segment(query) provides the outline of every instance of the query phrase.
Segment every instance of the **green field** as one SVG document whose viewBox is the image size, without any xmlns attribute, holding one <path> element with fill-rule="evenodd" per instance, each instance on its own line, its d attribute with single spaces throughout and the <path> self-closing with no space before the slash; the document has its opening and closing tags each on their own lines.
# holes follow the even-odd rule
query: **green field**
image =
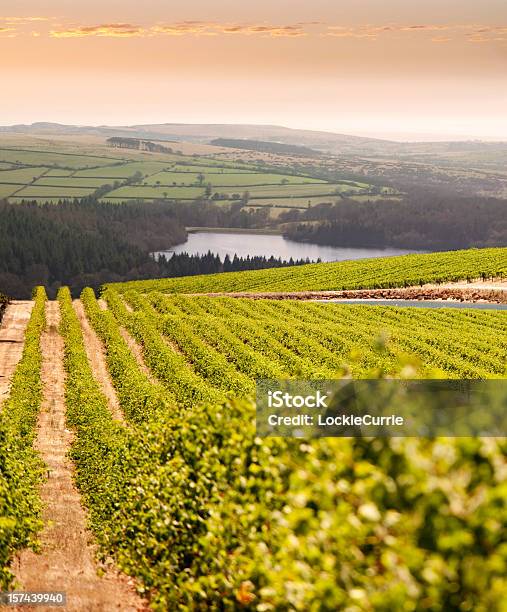
<svg viewBox="0 0 507 612">
<path fill-rule="evenodd" d="M 13 193 L 22 188 L 19 184 L 4 184 L 0 183 L 0 197 L 2 198 L 6 198 L 12 195 Z"/>
<path fill-rule="evenodd" d="M 336 194 L 336 192 L 349 191 L 355 190 L 348 185 L 321 183 L 318 184 L 310 184 L 267 186 L 259 186 L 249 187 L 248 190 L 252 198 L 288 198 L 306 196 L 324 196 Z"/>
<path fill-rule="evenodd" d="M 75 171 L 76 170 L 67 170 L 59 168 L 55 168 L 57 169 L 50 169 L 46 172 L 45 176 L 48 177 L 67 177 L 72 175 Z"/>
<path fill-rule="evenodd" d="M 79 197 L 90 195 L 95 190 L 92 188 L 86 188 L 68 185 L 65 187 L 53 187 L 34 185 L 25 187 L 16 193 L 16 198 L 20 199 L 43 198 L 48 198 L 61 199 Z"/>
<path fill-rule="evenodd" d="M 338 197 L 335 191 L 350 191 L 351 187 L 337 184 L 317 183 L 313 184 L 263 185 L 249 185 L 241 184 L 221 187 L 217 185 L 212 185 L 212 193 L 226 194 L 230 199 L 239 199 L 245 191 L 249 191 L 250 203 L 254 205 L 258 199 L 260 205 L 265 200 L 284 200 L 286 203 L 278 202 L 286 207 L 291 205 L 293 198 L 297 201 L 296 206 L 306 207 L 307 198 L 302 205 L 301 200 L 304 195 L 317 198 L 319 202 L 324 201 L 328 202 Z M 122 187 L 107 194 L 107 198 L 122 199 L 151 199 L 160 198 L 192 200 L 205 194 L 205 186 L 199 187 L 181 186 L 131 185 L 133 186 Z M 260 173 L 258 180 L 264 180 Z"/>
<path fill-rule="evenodd" d="M 142 162 L 129 162 L 118 165 L 111 166 L 86 170 L 78 170 L 73 176 L 77 178 L 82 177 L 117 178 L 117 179 L 130 177 L 139 171 L 143 177 L 159 172 L 172 165 L 169 160 L 167 163 L 155 161 L 144 161 Z"/>
<path fill-rule="evenodd" d="M 361 197 L 371 187 L 365 183 L 345 180 L 331 184 L 321 179 L 301 175 L 277 173 L 270 170 L 262 171 L 256 166 L 243 163 L 226 162 L 210 158 L 172 154 L 151 154 L 146 152 L 94 147 L 84 143 L 78 148 L 71 148 L 68 143 L 52 151 L 48 143 L 46 149 L 0 147 L 0 185 L 0 197 L 9 197 L 15 192 L 12 201 L 18 202 L 24 198 L 47 202 L 90 195 L 96 188 L 127 180 L 139 174 L 137 183 L 119 187 L 103 195 L 102 201 L 116 203 L 136 199 L 146 200 L 169 199 L 188 201 L 205 196 L 206 185 L 211 185 L 212 195 L 217 194 L 223 197 L 217 201 L 240 200 L 245 191 L 249 192 L 252 206 L 257 199 L 262 206 L 265 202 L 277 207 L 295 207 L 306 208 L 308 204 L 307 198 L 312 198 L 312 205 L 324 201 L 328 202 L 339 192 Z M 72 152 L 83 149 L 83 154 Z M 103 154 L 93 154 L 94 150 Z"/>
<path fill-rule="evenodd" d="M 107 199 L 115 199 L 120 202 L 123 199 L 145 199 L 149 200 L 166 198 L 169 199 L 193 200 L 204 195 L 204 187 L 161 187 L 136 185 L 134 186 L 122 187 L 112 191 L 107 194 Z"/>
<path fill-rule="evenodd" d="M 45 167 L 29 167 L 27 168 L 20 168 L 12 170 L 2 171 L 0 173 L 0 183 L 7 183 L 24 185 L 31 182 L 35 179 L 45 174 L 49 169 Z"/>
<path fill-rule="evenodd" d="M 206 165 L 197 165 L 177 163 L 170 169 L 175 172 L 197 174 L 201 173 L 216 174 L 242 174 L 255 173 L 255 169 L 248 169 L 244 167 L 235 167 L 231 165 L 227 166 L 215 166 L 212 159 L 208 160 Z"/>
<path fill-rule="evenodd" d="M 267 185 L 271 184 L 278 185 L 286 182 L 290 184 L 313 183 L 325 183 L 325 181 L 304 177 L 290 175 L 250 172 L 252 173 L 202 173 L 201 184 L 207 185 L 209 182 L 215 190 L 221 187 L 238 186 Z M 146 183 L 153 185 L 159 183 L 163 185 L 171 185 L 175 183 L 179 185 L 195 185 L 199 184 L 199 174 L 164 171 L 150 176 Z"/>
<path fill-rule="evenodd" d="M 339 200 L 339 196 L 336 194 L 326 196 L 312 196 L 302 197 L 280 198 L 272 198 L 256 199 L 250 204 L 253 206 L 272 206 L 276 208 L 299 208 L 306 209 L 309 207 L 322 203 L 333 203 Z"/>
<path fill-rule="evenodd" d="M 62 194 L 66 192 L 66 188 L 71 188 L 73 189 L 77 187 L 92 188 L 97 188 L 105 184 L 112 183 L 117 179 L 107 179 L 83 177 L 48 177 L 46 174 L 45 176 L 37 180 L 33 184 L 34 187 L 41 186 L 57 187 L 61 189 Z"/>
<path fill-rule="evenodd" d="M 83 155 L 72 153 L 62 153 L 55 151 L 48 151 L 28 150 L 5 148 L 0 148 L 0 162 L 5 162 L 36 166 L 42 165 L 47 166 L 56 166 L 64 168 L 86 168 L 90 167 L 103 166 L 114 163 L 115 159 L 113 158 Z"/>
</svg>

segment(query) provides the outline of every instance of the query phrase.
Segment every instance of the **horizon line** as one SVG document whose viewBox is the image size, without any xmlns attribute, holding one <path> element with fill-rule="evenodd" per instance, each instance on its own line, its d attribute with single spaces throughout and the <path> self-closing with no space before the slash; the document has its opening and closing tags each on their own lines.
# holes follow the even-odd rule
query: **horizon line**
<svg viewBox="0 0 507 612">
<path fill-rule="evenodd" d="M 235 122 L 231 123 L 221 122 L 185 122 L 179 121 L 165 122 L 125 123 L 121 124 L 81 123 L 61 123 L 57 121 L 51 121 L 37 120 L 30 123 L 22 123 L 0 124 L 0 130 L 21 127 L 33 127 L 39 125 L 51 125 L 81 129 L 85 128 L 104 129 L 116 129 L 152 126 L 210 126 L 279 128 L 296 132 L 309 132 L 359 138 L 357 139 L 374 140 L 400 144 L 437 143 L 455 142 L 464 143 L 495 143 L 502 144 L 507 143 L 507 136 L 503 138 L 493 138 L 485 136 L 467 136 L 427 134 L 426 139 L 408 138 L 402 138 L 394 136 L 377 136 L 373 130 L 367 135 L 344 131 L 337 131 L 330 129 L 320 129 L 301 127 L 295 127 L 276 123 L 254 122 Z M 248 140 L 252 138 L 236 138 L 240 140 Z M 184 137 L 180 141 L 185 142 Z"/>
</svg>

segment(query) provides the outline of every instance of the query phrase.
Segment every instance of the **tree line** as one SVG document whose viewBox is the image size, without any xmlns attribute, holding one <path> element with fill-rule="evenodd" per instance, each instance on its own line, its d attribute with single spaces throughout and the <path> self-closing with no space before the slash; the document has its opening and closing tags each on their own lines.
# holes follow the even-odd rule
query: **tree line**
<svg viewBox="0 0 507 612">
<path fill-rule="evenodd" d="M 314 263 L 319 263 L 320 259 L 314 262 L 307 258 L 283 260 L 279 257 L 254 256 L 240 257 L 236 253 L 232 259 L 228 254 L 223 260 L 219 256 L 209 251 L 205 254 L 190 255 L 186 252 L 174 254 L 169 258 L 162 254 L 157 260 L 162 272 L 162 277 L 174 277 L 250 270 L 285 267 Z"/>
<path fill-rule="evenodd" d="M 145 247 L 150 240 L 173 244 L 185 240 L 186 231 L 171 218 L 167 219 L 157 208 L 144 210 L 139 206 L 119 206 L 100 204 L 96 202 L 63 202 L 59 205 L 15 204 L 0 203 L 0 290 L 11 297 L 28 298 L 34 285 L 42 284 L 48 287 L 53 294 L 62 283 L 77 287 L 88 283 L 99 284 L 102 278 L 126 278 L 132 275 L 142 275 L 145 267 L 153 265 Z"/>
<path fill-rule="evenodd" d="M 4 312 L 8 302 L 8 300 L 7 296 L 1 293 L 0 294 L 0 322 L 1 322 Z"/>
<path fill-rule="evenodd" d="M 289 211 L 280 215 L 280 221 L 285 222 L 285 236 L 293 240 L 343 247 L 369 247 L 376 248 L 393 247 L 426 250 L 450 250 L 463 248 L 503 246 L 507 245 L 507 200 L 484 197 L 462 197 L 433 194 L 426 191 L 413 192 L 401 201 L 385 200 L 358 202 L 351 199 L 345 199 L 333 204 L 322 204 L 303 211 Z"/>
<path fill-rule="evenodd" d="M 103 283 L 181 275 L 186 269 L 188 274 L 199 274 L 229 269 L 229 261 L 210 263 L 207 257 L 187 262 L 183 256 L 172 261 L 156 261 L 149 253 L 170 249 L 171 246 L 185 242 L 187 237 L 185 226 L 256 227 L 265 223 L 266 215 L 264 211 L 246 211 L 237 206 L 225 207 L 210 203 L 148 202 L 127 202 L 120 205 L 99 202 L 96 196 L 77 200 L 63 200 L 55 204 L 41 204 L 31 201 L 13 204 L 0 200 L 0 291 L 12 298 L 28 299 L 35 285 L 44 285 L 52 298 L 62 284 L 68 285 L 75 294 L 87 286 L 97 288 Z M 243 269 L 262 266 L 289 265 L 290 262 L 254 259 L 233 263 Z"/>
</svg>

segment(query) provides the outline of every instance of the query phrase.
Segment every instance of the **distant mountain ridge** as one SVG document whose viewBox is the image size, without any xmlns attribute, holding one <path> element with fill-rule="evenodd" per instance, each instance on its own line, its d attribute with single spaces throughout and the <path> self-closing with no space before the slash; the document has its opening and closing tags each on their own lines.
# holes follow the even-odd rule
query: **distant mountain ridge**
<svg viewBox="0 0 507 612">
<path fill-rule="evenodd" d="M 349 149 L 357 147 L 363 149 L 369 144 L 382 145 L 391 144 L 395 147 L 397 143 L 384 140 L 353 136 L 320 131 L 301 130 L 272 125 L 228 124 L 182 124 L 174 123 L 121 126 L 82 126 L 45 122 L 38 122 L 31 124 L 21 124 L 9 126 L 0 126 L 0 133 L 45 134 L 89 134 L 107 136 L 127 136 L 152 139 L 206 143 L 219 138 L 242 140 L 256 140 L 290 145 L 305 146 L 319 150 L 332 152 L 336 147 Z"/>
<path fill-rule="evenodd" d="M 32 135 L 60 135 L 85 134 L 102 136 L 107 138 L 113 136 L 128 137 L 175 142 L 182 141 L 207 144 L 217 139 L 261 141 L 310 148 L 319 152 L 347 155 L 376 155 L 380 154 L 401 155 L 411 152 L 414 146 L 428 153 L 439 151 L 465 151 L 507 146 L 507 143 L 498 143 L 475 141 L 462 141 L 409 143 L 328 132 L 297 129 L 274 125 L 234 124 L 184 124 L 180 123 L 142 124 L 126 126 L 82 126 L 45 122 L 31 123 L 0 127 L 0 133 L 14 133 Z"/>
</svg>

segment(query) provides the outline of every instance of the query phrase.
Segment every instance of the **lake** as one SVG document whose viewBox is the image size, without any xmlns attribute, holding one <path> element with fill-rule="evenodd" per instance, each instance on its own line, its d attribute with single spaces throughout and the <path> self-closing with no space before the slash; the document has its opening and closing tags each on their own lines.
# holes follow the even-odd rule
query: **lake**
<svg viewBox="0 0 507 612">
<path fill-rule="evenodd" d="M 392 299 L 374 299 L 370 300 L 366 299 L 331 299 L 329 300 L 312 300 L 312 303 L 331 303 L 377 306 L 413 307 L 420 308 L 445 308 L 468 309 L 493 310 L 507 310 L 507 304 L 478 302 L 455 302 L 442 300 L 438 301 L 414 300 Z"/>
<path fill-rule="evenodd" d="M 240 257 L 253 256 L 280 257 L 286 261 L 291 258 L 316 260 L 320 258 L 324 262 L 352 260 L 400 255 L 419 252 L 412 250 L 390 248 L 384 249 L 336 247 L 290 241 L 280 235 L 236 232 L 202 231 L 189 233 L 187 242 L 175 246 L 169 250 L 155 253 L 155 257 L 163 253 L 169 259 L 173 253 L 205 254 L 209 251 L 220 256 L 222 261 L 227 254 L 232 259 L 236 253 Z"/>
</svg>

